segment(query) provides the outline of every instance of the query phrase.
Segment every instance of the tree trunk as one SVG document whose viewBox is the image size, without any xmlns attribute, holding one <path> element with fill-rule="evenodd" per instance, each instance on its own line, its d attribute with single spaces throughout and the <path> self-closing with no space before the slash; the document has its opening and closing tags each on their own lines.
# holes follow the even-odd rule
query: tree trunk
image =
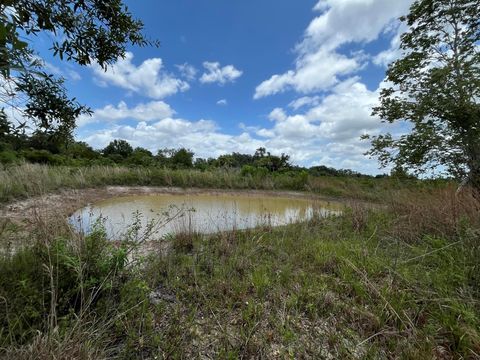
<svg viewBox="0 0 480 360">
<path fill-rule="evenodd" d="M 472 191 L 474 197 L 480 205 L 480 144 L 476 144 L 471 148 L 469 164 L 468 186 L 469 185 Z"/>
<path fill-rule="evenodd" d="M 471 188 L 474 197 L 480 204 L 480 167 L 477 168 L 472 170 L 471 171 L 469 175 L 469 184 Z"/>
</svg>

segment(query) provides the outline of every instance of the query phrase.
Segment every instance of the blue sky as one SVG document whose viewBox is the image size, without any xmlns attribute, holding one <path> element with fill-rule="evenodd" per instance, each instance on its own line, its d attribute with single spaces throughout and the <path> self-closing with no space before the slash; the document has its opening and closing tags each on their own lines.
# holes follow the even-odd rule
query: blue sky
<svg viewBox="0 0 480 360">
<path fill-rule="evenodd" d="M 385 129 L 379 120 L 370 115 L 385 76 L 386 64 L 399 56 L 398 37 L 404 29 L 397 19 L 408 11 L 411 0 L 252 0 L 236 1 L 214 0 L 137 1 L 127 0 L 131 12 L 145 23 L 145 35 L 161 41 L 161 48 L 129 48 L 126 56 L 105 72 L 96 66 L 82 67 L 60 61 L 49 54 L 49 38 L 45 36 L 36 39 L 34 44 L 52 72 L 65 76 L 70 93 L 95 111 L 94 117 L 78 119 L 77 138 L 87 142 L 96 148 L 102 148 L 115 138 L 125 139 L 135 146 L 145 147 L 155 152 L 162 148 L 188 147 L 201 157 L 216 156 L 234 151 L 252 153 L 262 145 L 274 154 L 289 153 L 296 164 L 308 166 L 321 164 L 338 168 L 349 168 L 368 173 L 379 173 L 377 162 L 362 156 L 369 145 L 358 138 L 364 133 L 376 134 Z"/>
</svg>

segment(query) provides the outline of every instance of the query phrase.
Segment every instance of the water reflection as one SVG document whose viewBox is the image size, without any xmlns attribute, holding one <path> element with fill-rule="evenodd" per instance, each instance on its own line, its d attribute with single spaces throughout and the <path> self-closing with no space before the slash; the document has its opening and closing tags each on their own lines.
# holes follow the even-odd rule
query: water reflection
<svg viewBox="0 0 480 360">
<path fill-rule="evenodd" d="M 212 233 L 226 230 L 251 228 L 264 225 L 277 226 L 309 219 L 316 215 L 322 216 L 340 213 L 342 208 L 341 204 L 322 202 L 301 198 L 287 198 L 268 196 L 220 194 L 215 195 L 205 194 L 190 194 L 182 195 L 161 194 L 157 195 L 128 196 L 112 198 L 81 209 L 71 216 L 70 221 L 78 230 L 88 233 L 100 217 L 110 239 L 120 239 L 132 225 L 138 229 L 145 230 L 151 223 L 156 227 L 155 236 L 160 237 L 166 234 L 185 232 Z"/>
</svg>

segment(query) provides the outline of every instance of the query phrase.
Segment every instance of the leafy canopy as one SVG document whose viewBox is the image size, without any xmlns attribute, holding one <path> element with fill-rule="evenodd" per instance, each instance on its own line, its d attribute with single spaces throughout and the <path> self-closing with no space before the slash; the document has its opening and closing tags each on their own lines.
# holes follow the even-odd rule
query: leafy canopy
<svg viewBox="0 0 480 360">
<path fill-rule="evenodd" d="M 0 5 L 0 81 L 2 85 L 0 95 L 0 103 L 5 107 L 16 109 L 22 115 L 15 129 L 25 127 L 26 122 L 22 119 L 32 120 L 37 130 L 50 135 L 54 132 L 57 137 L 63 135 L 70 136 L 75 126 L 75 119 L 81 114 L 89 114 L 90 110 L 73 99 L 68 98 L 64 85 L 64 79 L 50 75 L 44 71 L 42 62 L 32 47 L 34 37 L 40 33 L 50 33 L 53 37 L 51 50 L 55 56 L 84 66 L 95 62 L 105 69 L 119 58 L 124 57 L 127 44 L 142 46 L 151 45 L 158 46 L 158 42 L 148 40 L 142 33 L 143 23 L 133 17 L 121 0 L 1 0 Z M 0 117 L 6 119 L 5 111 L 0 109 Z"/>
<path fill-rule="evenodd" d="M 54 55 L 73 61 L 81 65 L 85 65 L 96 62 L 104 68 L 125 54 L 127 44 L 143 46 L 148 45 L 158 45 L 157 41 L 150 41 L 142 34 L 143 22 L 133 18 L 121 0 L 3 0 L 0 6 L 1 12 L 0 18 L 1 72 L 6 77 L 11 69 L 25 69 L 27 60 L 31 60 L 25 52 L 29 46 L 20 33 L 26 36 L 35 35 L 41 32 L 51 32 L 54 36 L 52 47 Z"/>
<path fill-rule="evenodd" d="M 418 173 L 441 167 L 458 178 L 466 178 L 476 189 L 480 188 L 480 20 L 480 5 L 478 0 L 417 0 L 411 7 L 408 15 L 400 19 L 408 25 L 408 31 L 401 36 L 402 57 L 391 64 L 387 72 L 388 87 L 381 90 L 380 105 L 374 109 L 373 115 L 377 115 L 384 121 L 390 123 L 405 121 L 410 124 L 411 130 L 406 134 L 396 137 L 389 133 L 372 137 L 372 147 L 368 154 L 378 157 L 382 165 L 394 164 L 397 169 L 408 169 Z"/>
</svg>

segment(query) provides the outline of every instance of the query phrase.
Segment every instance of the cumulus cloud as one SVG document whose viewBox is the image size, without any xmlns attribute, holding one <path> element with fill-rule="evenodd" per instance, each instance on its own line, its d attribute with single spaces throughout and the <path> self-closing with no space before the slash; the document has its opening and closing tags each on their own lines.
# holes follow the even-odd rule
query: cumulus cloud
<svg viewBox="0 0 480 360">
<path fill-rule="evenodd" d="M 212 120 L 197 120 L 177 118 L 172 109 L 166 108 L 164 114 L 156 118 L 135 116 L 137 106 L 130 108 L 121 105 L 106 107 L 96 114 L 99 118 L 118 117 L 126 113 L 139 122 L 134 125 L 125 125 L 113 119 L 106 121 L 103 129 L 88 133 L 88 129 L 82 129 L 81 138 L 96 147 L 103 147 L 114 138 L 122 138 L 137 146 L 143 146 L 153 151 L 167 147 L 186 147 L 192 149 L 198 157 L 210 157 L 233 152 L 252 153 L 259 147 L 265 147 L 274 154 L 288 153 L 294 163 L 305 166 L 324 165 L 340 168 L 348 168 L 368 173 L 378 173 L 378 161 L 367 159 L 364 155 L 370 144 L 359 139 L 365 133 L 378 134 L 384 125 L 375 117 L 371 116 L 372 108 L 377 103 L 382 83 L 377 90 L 369 89 L 356 74 L 370 61 L 382 67 L 397 56 L 399 35 L 402 31 L 396 18 L 407 12 L 412 0 L 320 0 L 315 7 L 317 14 L 294 49 L 296 56 L 294 66 L 283 73 L 275 74 L 257 86 L 254 97 L 257 99 L 290 90 L 299 94 L 289 103 L 273 108 L 268 115 L 269 122 L 263 125 L 248 126 L 240 123 L 240 133 L 236 134 L 229 130 L 223 130 Z M 232 65 L 222 66 L 217 62 L 204 62 L 205 70 L 199 79 L 201 83 L 217 83 L 221 85 L 235 81 L 243 74 Z M 390 48 L 376 54 L 367 54 L 361 51 L 346 52 L 347 45 L 362 45 L 378 39 L 382 35 L 392 37 Z M 188 80 L 188 64 L 176 66 L 184 79 Z M 391 132 L 398 133 L 405 130 L 392 125 Z M 227 105 L 226 99 L 219 99 L 217 105 Z"/>
<path fill-rule="evenodd" d="M 340 82 L 344 76 L 348 76 L 363 68 L 366 60 L 363 53 L 342 54 L 339 50 L 342 45 L 353 43 L 367 43 L 377 39 L 389 24 L 401 15 L 407 12 L 409 7 L 413 0 L 354 0 L 350 1 L 340 0 L 320 0 L 313 9 L 321 13 L 314 18 L 307 28 L 302 39 L 295 48 L 296 55 L 295 68 L 284 73 L 274 75 L 257 86 L 253 98 L 257 99 L 290 90 L 305 94 L 328 90 Z"/>
<path fill-rule="evenodd" d="M 229 65 L 222 67 L 219 62 L 204 62 L 203 65 L 206 71 L 202 75 L 200 79 L 200 83 L 217 83 L 223 85 L 229 82 L 233 82 L 244 73 L 240 70 L 236 69 L 233 65 Z"/>
<path fill-rule="evenodd" d="M 302 97 L 297 99 L 293 101 L 288 104 L 289 107 L 295 109 L 293 110 L 297 110 L 304 107 L 309 107 L 313 106 L 318 105 L 321 100 L 321 97 L 319 96 L 310 97 L 306 96 L 307 97 Z"/>
<path fill-rule="evenodd" d="M 98 84 L 105 86 L 112 85 L 144 95 L 154 99 L 161 99 L 179 92 L 187 91 L 190 87 L 186 81 L 177 78 L 163 69 L 163 62 L 161 58 L 151 58 L 144 61 L 138 66 L 132 63 L 134 57 L 131 52 L 127 52 L 124 58 L 119 60 L 105 71 L 98 65 L 92 65 L 93 70 Z"/>
<path fill-rule="evenodd" d="M 337 85 L 330 94 L 321 100 L 317 105 L 312 107 L 305 112 L 288 115 L 284 109 L 276 108 L 269 114 L 269 119 L 276 122 L 272 130 L 275 137 L 288 139 L 297 138 L 316 138 L 326 140 L 345 141 L 358 139 L 363 133 L 375 131 L 380 127 L 379 119 L 371 116 L 371 110 L 378 100 L 378 91 L 371 91 L 357 78 L 351 78 Z"/>
<path fill-rule="evenodd" d="M 145 104 L 141 103 L 129 108 L 125 102 L 121 102 L 117 105 L 108 105 L 99 109 L 95 109 L 92 117 L 81 118 L 76 122 L 80 124 L 77 135 L 80 140 L 85 141 L 97 148 L 103 148 L 114 139 L 123 139 L 129 141 L 132 145 L 145 147 L 154 152 L 164 147 L 173 148 L 186 147 L 194 150 L 197 156 L 207 157 L 219 155 L 236 151 L 252 153 L 264 143 L 260 140 L 252 138 L 246 130 L 239 135 L 224 134 L 213 120 L 202 119 L 194 121 L 174 117 L 175 111 L 167 104 L 162 101 L 153 101 Z M 118 122 L 124 119 L 139 121 L 136 125 L 129 125 Z M 99 124 L 101 128 L 93 130 L 85 125 L 93 122 Z"/>
<path fill-rule="evenodd" d="M 141 103 L 130 109 L 124 101 L 122 101 L 116 106 L 110 104 L 102 108 L 95 110 L 93 116 L 83 115 L 77 119 L 77 126 L 82 127 L 89 124 L 101 122 L 103 121 L 110 122 L 127 119 L 139 121 L 149 121 L 160 120 L 172 116 L 175 112 L 169 105 L 162 101 L 154 101 L 147 103 Z"/>
<path fill-rule="evenodd" d="M 369 144 L 360 140 L 360 136 L 366 133 L 373 134 L 378 134 L 382 125 L 378 118 L 371 116 L 371 110 L 378 100 L 379 90 L 371 91 L 362 83 L 358 77 L 353 77 L 336 85 L 328 96 L 322 97 L 307 97 L 298 99 L 290 104 L 293 114 L 282 108 L 275 108 L 269 115 L 269 119 L 274 122 L 273 127 L 257 129 L 255 133 L 259 137 L 264 138 L 266 143 L 273 148 L 282 150 L 293 155 L 294 160 L 301 163 L 311 165 L 326 165 L 338 168 L 349 168 L 370 173 L 378 173 L 376 160 L 367 160 L 363 154 L 368 150 Z M 309 106 L 303 111 L 298 111 L 305 106 Z"/>
<path fill-rule="evenodd" d="M 347 57 L 343 55 L 326 51 L 323 49 L 311 54 L 307 54 L 301 59 L 297 60 L 297 70 L 292 70 L 280 75 L 275 75 L 260 84 L 256 89 L 254 97 L 256 99 L 283 92 L 287 90 L 292 89 L 297 92 L 305 94 L 323 90 L 327 90 L 340 81 L 337 76 L 349 74 L 353 72 L 361 67 L 361 63 L 356 59 Z"/>
<path fill-rule="evenodd" d="M 80 138 L 98 148 L 104 147 L 112 140 L 118 138 L 127 140 L 134 146 L 146 147 L 154 152 L 165 147 L 186 147 L 192 149 L 198 157 L 211 157 L 233 152 L 249 153 L 253 154 L 258 147 L 265 147 L 274 154 L 286 153 L 291 155 L 292 161 L 299 165 L 310 166 L 319 164 L 341 168 L 348 168 L 369 173 L 378 173 L 376 160 L 368 160 L 362 155 L 369 147 L 369 143 L 358 140 L 360 136 L 366 132 L 373 134 L 379 133 L 380 120 L 371 116 L 371 107 L 377 102 L 379 90 L 371 91 L 356 78 L 351 78 L 335 86 L 329 95 L 315 100 L 310 107 L 303 109 L 293 109 L 275 108 L 268 116 L 271 125 L 264 127 L 240 125 L 241 134 L 232 134 L 222 130 L 214 120 L 192 120 L 177 118 L 166 111 L 163 118 L 152 115 L 147 111 L 138 111 L 143 108 L 151 108 L 146 104 L 128 108 L 122 103 L 116 106 L 109 106 L 96 111 L 96 116 L 106 120 L 102 129 L 90 133 L 86 127 L 81 129 Z M 115 120 L 124 118 L 128 114 L 139 122 L 135 125 L 121 124 Z"/>
<path fill-rule="evenodd" d="M 407 26 L 403 23 L 396 23 L 391 29 L 387 29 L 387 33 L 393 33 L 395 34 L 391 40 L 389 49 L 383 51 L 376 55 L 373 59 L 373 63 L 379 66 L 382 66 L 386 68 L 389 64 L 398 59 L 402 56 L 403 51 L 404 50 L 400 49 L 401 35 L 407 30 Z"/>
<path fill-rule="evenodd" d="M 179 64 L 174 66 L 179 70 L 181 75 L 186 79 L 190 81 L 191 81 L 195 80 L 197 72 L 197 70 L 194 66 L 187 63 L 183 63 L 185 64 Z"/>
<path fill-rule="evenodd" d="M 220 106 L 224 106 L 228 105 L 228 101 L 225 99 L 222 99 L 218 100 L 216 104 Z"/>
<path fill-rule="evenodd" d="M 85 134 L 82 139 L 97 148 L 101 148 L 105 146 L 113 139 L 124 139 L 130 142 L 134 146 L 140 146 L 145 147 L 154 152 L 164 147 L 173 148 L 185 147 L 194 150 L 196 156 L 203 157 L 217 156 L 236 151 L 248 153 L 253 153 L 257 147 L 262 146 L 263 142 L 253 138 L 247 133 L 243 133 L 239 135 L 232 135 L 223 133 L 217 129 L 217 125 L 212 121 L 203 119 L 196 121 L 191 121 L 183 119 L 167 118 L 153 123 L 139 122 L 136 126 L 120 125 L 115 126 L 90 134 Z"/>
</svg>

